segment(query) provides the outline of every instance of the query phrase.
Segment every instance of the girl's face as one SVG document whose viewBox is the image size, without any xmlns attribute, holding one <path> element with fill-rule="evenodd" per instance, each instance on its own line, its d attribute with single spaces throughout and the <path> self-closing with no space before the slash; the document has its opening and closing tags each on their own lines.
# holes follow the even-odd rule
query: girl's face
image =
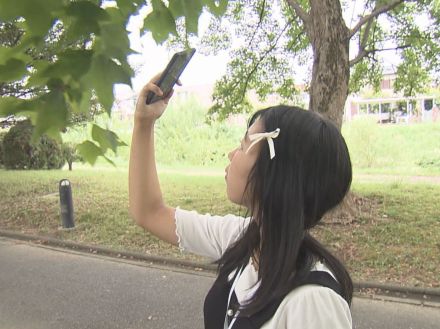
<svg viewBox="0 0 440 329">
<path fill-rule="evenodd" d="M 264 128 L 260 119 L 257 119 L 249 128 L 245 136 L 241 141 L 240 146 L 229 153 L 228 156 L 230 163 L 225 169 L 226 174 L 225 177 L 227 188 L 227 195 L 230 201 L 236 204 L 245 206 L 249 208 L 249 201 L 247 197 L 243 195 L 250 172 L 257 159 L 261 147 L 258 142 L 247 154 L 246 151 L 251 143 L 248 136 L 257 133 L 263 132 Z"/>
</svg>

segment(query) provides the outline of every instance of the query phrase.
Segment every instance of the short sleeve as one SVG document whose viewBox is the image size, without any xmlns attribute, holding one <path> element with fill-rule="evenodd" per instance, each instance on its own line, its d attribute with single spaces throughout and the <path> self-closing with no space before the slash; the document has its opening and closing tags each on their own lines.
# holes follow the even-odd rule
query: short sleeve
<svg viewBox="0 0 440 329">
<path fill-rule="evenodd" d="M 306 285 L 296 289 L 286 296 L 272 319 L 262 326 L 262 329 L 277 328 L 282 329 L 293 328 L 316 329 L 323 329 L 327 328 L 336 329 L 352 329 L 352 321 L 350 309 L 347 303 L 342 297 L 332 290 L 326 287 L 311 285 Z"/>
<path fill-rule="evenodd" d="M 187 211 L 176 207 L 175 219 L 176 223 L 176 235 L 178 236 L 180 249 L 202 256 L 205 256 L 215 260 L 219 259 L 227 249 L 231 245 L 239 239 L 245 231 L 250 222 L 250 218 L 246 218 L 230 214 L 223 216 L 213 216 L 209 214 L 200 214 L 195 211 Z"/>
</svg>

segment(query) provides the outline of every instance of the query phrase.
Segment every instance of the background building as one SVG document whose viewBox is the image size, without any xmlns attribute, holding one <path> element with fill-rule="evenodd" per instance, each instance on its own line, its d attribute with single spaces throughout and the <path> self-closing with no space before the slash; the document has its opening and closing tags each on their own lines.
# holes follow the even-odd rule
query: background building
<svg viewBox="0 0 440 329">
<path fill-rule="evenodd" d="M 407 97 L 394 93 L 393 87 L 396 76 L 395 74 L 385 74 L 381 84 L 381 89 L 376 98 L 372 96 L 368 97 L 368 88 L 365 89 L 363 93 L 349 95 L 345 106 L 344 119 L 349 121 L 358 116 L 372 117 L 379 123 L 400 123 L 429 122 L 440 121 L 440 115 L 439 106 L 436 102 L 436 96 L 427 94 L 420 94 L 411 97 Z"/>
</svg>

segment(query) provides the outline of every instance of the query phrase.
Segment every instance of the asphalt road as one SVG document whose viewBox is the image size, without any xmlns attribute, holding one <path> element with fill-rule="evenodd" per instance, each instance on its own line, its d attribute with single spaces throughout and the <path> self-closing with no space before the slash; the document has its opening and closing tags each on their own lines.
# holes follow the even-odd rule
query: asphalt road
<svg viewBox="0 0 440 329">
<path fill-rule="evenodd" d="M 203 328 L 202 310 L 204 297 L 214 279 L 212 275 L 207 273 L 154 266 L 150 264 L 115 259 L 37 246 L 21 241 L 12 240 L 0 237 L 0 329 L 48 329 L 79 328 L 83 329 L 114 328 L 134 329 L 141 328 L 161 329 L 168 328 Z M 440 320 L 440 309 L 392 302 L 355 298 L 353 305 L 353 313 L 354 327 L 358 329 L 429 329 L 439 328 Z"/>
</svg>

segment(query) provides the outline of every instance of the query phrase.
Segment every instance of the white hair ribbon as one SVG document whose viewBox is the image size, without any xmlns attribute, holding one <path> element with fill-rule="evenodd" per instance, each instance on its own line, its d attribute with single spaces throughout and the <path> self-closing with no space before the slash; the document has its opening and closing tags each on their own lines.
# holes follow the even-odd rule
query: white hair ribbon
<svg viewBox="0 0 440 329">
<path fill-rule="evenodd" d="M 263 139 L 266 138 L 268 142 L 270 153 L 270 157 L 272 160 L 275 156 L 275 152 L 273 140 L 275 138 L 277 138 L 280 132 L 280 128 L 277 128 L 277 129 L 271 132 L 259 133 L 252 134 L 248 136 L 252 143 L 246 151 L 246 155 L 252 147 L 257 143 Z"/>
</svg>

